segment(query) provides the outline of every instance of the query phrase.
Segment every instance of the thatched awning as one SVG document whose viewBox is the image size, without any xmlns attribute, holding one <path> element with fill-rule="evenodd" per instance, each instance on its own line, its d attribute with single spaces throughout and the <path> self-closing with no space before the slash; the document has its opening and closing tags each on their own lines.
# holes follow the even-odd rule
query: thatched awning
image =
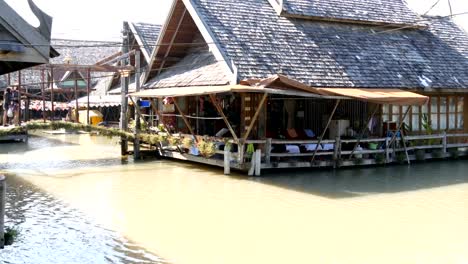
<svg viewBox="0 0 468 264">
<path fill-rule="evenodd" d="M 130 94 L 130 96 L 138 97 L 143 98 L 155 98 L 172 97 L 193 96 L 215 94 L 235 92 L 241 93 L 239 92 L 263 93 L 280 95 L 297 96 L 301 97 L 324 98 L 332 99 L 341 98 L 340 96 L 330 96 L 322 95 L 315 93 L 293 90 L 280 89 L 266 88 L 258 86 L 238 85 L 223 85 L 221 86 L 203 86 L 181 87 L 150 89 Z"/>
<path fill-rule="evenodd" d="M 337 96 L 343 96 L 357 100 L 370 102 L 380 104 L 405 105 L 423 105 L 427 103 L 430 97 L 425 96 L 415 93 L 398 89 L 367 89 L 345 88 L 314 88 L 324 95 Z"/>
</svg>

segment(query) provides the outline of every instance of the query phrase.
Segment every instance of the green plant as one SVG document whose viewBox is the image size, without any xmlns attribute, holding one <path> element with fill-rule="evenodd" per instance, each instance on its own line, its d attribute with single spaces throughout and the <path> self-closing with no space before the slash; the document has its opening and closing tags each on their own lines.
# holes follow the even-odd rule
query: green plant
<svg viewBox="0 0 468 264">
<path fill-rule="evenodd" d="M 425 154 L 426 154 L 425 150 L 421 149 L 419 149 L 415 151 L 415 156 L 416 160 L 421 161 L 425 160 Z"/>
<path fill-rule="evenodd" d="M 426 132 L 427 135 L 431 135 L 433 134 L 432 123 L 430 119 L 429 121 L 429 117 L 427 114 L 423 114 L 422 119 L 422 126 Z M 436 139 L 428 139 L 427 141 L 426 139 L 426 144 L 429 145 L 434 145 L 436 141 Z"/>
<path fill-rule="evenodd" d="M 353 160 L 355 165 L 362 165 L 364 161 L 364 159 L 362 158 L 357 158 Z"/>
<path fill-rule="evenodd" d="M 385 155 L 382 153 L 378 153 L 374 155 L 376 156 L 374 157 L 376 164 L 384 164 L 385 162 Z"/>
<path fill-rule="evenodd" d="M 20 229 L 18 228 L 12 227 L 14 228 L 6 227 L 5 230 L 4 237 L 4 241 L 5 245 L 11 245 L 16 241 L 20 234 Z"/>
<path fill-rule="evenodd" d="M 454 148 L 449 150 L 450 156 L 453 159 L 457 159 L 459 158 L 459 154 L 460 154 L 457 148 Z"/>
<path fill-rule="evenodd" d="M 140 117 L 140 130 L 146 131 L 148 128 L 147 124 L 142 117 L 141 119 Z M 136 125 L 136 121 L 132 119 L 132 121 L 131 119 L 128 125 L 129 129 L 133 131 L 135 129 Z"/>
<path fill-rule="evenodd" d="M 437 150 L 433 150 L 431 154 L 432 158 L 434 158 L 438 159 L 443 157 L 443 151 L 439 149 L 435 149 Z"/>
<path fill-rule="evenodd" d="M 169 144 L 169 145 L 173 146 L 177 146 L 180 145 L 181 141 L 180 137 L 170 136 L 169 137 L 168 135 L 167 140 Z"/>
<path fill-rule="evenodd" d="M 254 145 L 251 143 L 247 145 L 246 153 L 246 157 L 249 158 L 251 158 L 253 154 L 255 151 Z"/>
<path fill-rule="evenodd" d="M 188 137 L 184 137 L 182 141 L 182 144 L 184 148 L 189 149 L 193 146 L 194 140 L 192 138 Z"/>
<path fill-rule="evenodd" d="M 197 146 L 201 155 L 206 158 L 210 158 L 212 156 L 216 154 L 216 147 L 214 143 L 205 139 L 203 139 L 198 142 Z"/>
<path fill-rule="evenodd" d="M 402 164 L 406 161 L 407 157 L 406 157 L 405 153 L 401 152 L 399 152 L 395 155 L 397 156 L 395 157 L 397 162 L 400 164 Z"/>
</svg>

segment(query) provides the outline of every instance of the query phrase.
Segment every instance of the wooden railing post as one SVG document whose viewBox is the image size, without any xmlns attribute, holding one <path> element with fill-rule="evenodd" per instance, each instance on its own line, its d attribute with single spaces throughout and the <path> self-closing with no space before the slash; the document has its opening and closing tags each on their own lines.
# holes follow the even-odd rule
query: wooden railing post
<svg viewBox="0 0 468 264">
<path fill-rule="evenodd" d="M 334 167 L 340 167 L 339 165 L 339 161 L 341 154 L 340 156 L 341 146 L 341 140 L 339 136 L 337 136 L 335 140 L 334 153 L 333 152 Z"/>
<path fill-rule="evenodd" d="M 257 149 L 255 153 L 256 153 L 255 159 L 254 163 L 255 161 L 255 176 L 260 176 L 261 174 L 261 149 Z"/>
<path fill-rule="evenodd" d="M 238 145 L 238 162 L 239 164 L 243 164 L 244 162 L 244 154 L 245 144 L 243 142 L 239 142 Z"/>
<path fill-rule="evenodd" d="M 225 146 L 224 153 L 224 173 L 225 175 L 229 175 L 230 174 L 230 170 L 231 154 L 230 150 Z"/>
<path fill-rule="evenodd" d="M 265 162 L 268 164 L 272 163 L 271 162 L 271 156 L 272 144 L 272 140 L 271 138 L 267 138 L 266 140 L 265 149 Z"/>
<path fill-rule="evenodd" d="M 443 147 L 443 153 L 446 154 L 447 152 L 447 134 L 444 130 L 443 135 L 442 141 Z"/>
<path fill-rule="evenodd" d="M 4 221 L 5 209 L 6 189 L 6 184 L 5 177 L 4 175 L 0 175 L 0 249 L 3 249 L 5 244 L 4 235 Z"/>
<path fill-rule="evenodd" d="M 390 161 L 390 157 L 389 148 L 390 148 L 389 144 L 390 140 L 389 142 L 389 137 L 386 137 L 385 142 L 385 151 L 386 163 L 389 163 Z"/>
</svg>

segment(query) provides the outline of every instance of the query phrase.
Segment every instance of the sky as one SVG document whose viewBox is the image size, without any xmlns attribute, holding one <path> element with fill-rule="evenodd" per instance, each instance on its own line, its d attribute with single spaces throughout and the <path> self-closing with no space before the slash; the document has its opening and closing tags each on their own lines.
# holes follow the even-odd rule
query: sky
<svg viewBox="0 0 468 264">
<path fill-rule="evenodd" d="M 121 31 L 123 21 L 140 22 L 144 22 L 158 24 L 163 24 L 167 16 L 172 0 L 69 0 L 35 0 L 35 3 L 44 11 L 54 18 L 52 33 L 52 38 L 63 38 L 70 39 L 93 40 L 121 41 Z M 38 22 L 30 10 L 26 0 L 4 0 L 14 9 L 27 21 L 34 26 L 38 26 Z M 412 9 L 421 14 L 426 12 L 438 0 L 407 0 L 408 4 Z M 450 15 L 449 0 L 439 0 L 439 3 L 431 10 L 430 15 Z M 468 0 L 450 0 L 453 13 L 457 13 L 468 12 Z M 455 21 L 468 32 L 468 14 L 455 17 Z"/>
</svg>

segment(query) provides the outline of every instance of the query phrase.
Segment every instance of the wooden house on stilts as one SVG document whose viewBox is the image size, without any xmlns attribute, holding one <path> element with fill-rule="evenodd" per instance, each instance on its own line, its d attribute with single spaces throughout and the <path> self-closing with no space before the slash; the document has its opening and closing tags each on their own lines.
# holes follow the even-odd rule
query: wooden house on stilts
<svg viewBox="0 0 468 264">
<path fill-rule="evenodd" d="M 143 77 L 145 89 L 129 96 L 152 100 L 152 106 L 170 138 L 192 138 L 200 152 L 208 145 L 217 147 L 206 158 L 186 153 L 180 145 L 162 147 L 160 153 L 165 156 L 243 170 L 259 174 L 261 169 L 360 165 L 410 161 L 415 159 L 438 158 L 466 154 L 468 126 L 468 36 L 447 17 L 422 17 L 411 11 L 402 0 L 379 2 L 356 0 L 337 1 L 293 0 L 175 0 L 166 23 L 163 27 L 146 72 Z M 227 141 L 232 146 L 223 150 Z"/>
</svg>

